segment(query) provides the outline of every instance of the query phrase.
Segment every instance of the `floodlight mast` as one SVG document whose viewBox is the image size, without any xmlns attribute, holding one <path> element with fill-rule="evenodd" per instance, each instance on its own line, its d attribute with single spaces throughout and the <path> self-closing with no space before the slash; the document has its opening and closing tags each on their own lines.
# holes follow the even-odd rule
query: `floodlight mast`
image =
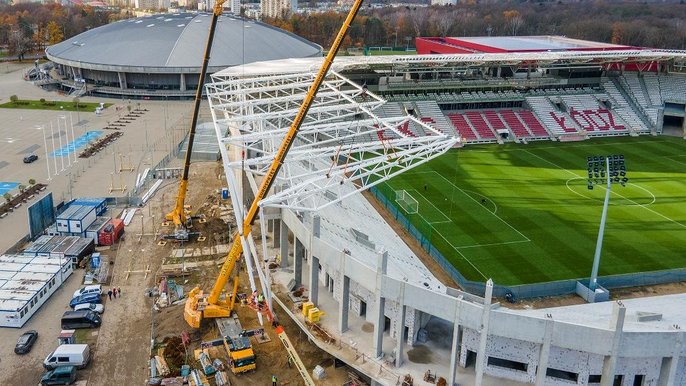
<svg viewBox="0 0 686 386">
<path fill-rule="evenodd" d="M 590 291 L 594 291 L 598 288 L 597 279 L 605 227 L 611 191 L 612 182 L 620 183 L 624 187 L 628 179 L 626 176 L 626 169 L 624 161 L 624 155 L 613 155 L 588 157 L 588 177 L 589 189 L 593 189 L 592 181 L 606 181 L 606 190 L 601 218 L 596 245 L 589 287 Z M 597 169 L 598 163 L 598 158 L 605 161 L 605 174 L 599 173 Z M 593 165 L 597 167 L 592 170 Z M 602 178 L 598 179 L 599 175 Z"/>
<path fill-rule="evenodd" d="M 611 191 L 612 179 L 610 175 L 610 157 L 606 157 L 606 176 L 607 182 L 603 208 L 597 241 L 595 251 L 590 281 L 589 285 L 589 289 L 593 291 L 597 288 L 597 277 L 604 234 L 604 232 Z"/>
</svg>

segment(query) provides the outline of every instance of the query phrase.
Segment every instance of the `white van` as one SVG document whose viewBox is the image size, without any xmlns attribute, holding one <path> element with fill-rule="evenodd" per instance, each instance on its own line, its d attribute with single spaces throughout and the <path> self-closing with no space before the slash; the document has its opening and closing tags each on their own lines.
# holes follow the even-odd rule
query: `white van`
<svg viewBox="0 0 686 386">
<path fill-rule="evenodd" d="M 57 347 L 58 348 L 46 357 L 43 363 L 44 367 L 49 370 L 64 366 L 75 366 L 79 368 L 83 368 L 87 366 L 90 358 L 90 352 L 88 344 L 64 344 Z"/>
</svg>

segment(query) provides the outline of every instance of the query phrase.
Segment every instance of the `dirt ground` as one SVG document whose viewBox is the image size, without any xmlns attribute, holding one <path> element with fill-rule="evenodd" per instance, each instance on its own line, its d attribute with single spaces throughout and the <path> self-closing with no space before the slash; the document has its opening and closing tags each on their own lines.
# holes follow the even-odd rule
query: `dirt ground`
<svg viewBox="0 0 686 386">
<path fill-rule="evenodd" d="M 143 300 L 145 312 L 140 313 L 140 319 L 127 320 L 126 335 L 134 342 L 147 349 L 152 327 L 150 320 L 154 322 L 153 335 L 157 343 L 177 337 L 185 330 L 198 339 L 190 344 L 189 354 L 202 342 L 219 338 L 215 325 L 211 320 L 205 321 L 199 331 L 192 331 L 183 319 L 183 304 L 172 305 L 159 311 L 149 311 L 153 301 L 144 297 L 143 292 L 159 279 L 158 270 L 163 261 L 170 263 L 176 262 L 169 258 L 172 248 L 181 248 L 172 242 L 162 247 L 153 243 L 152 237 L 145 237 L 139 245 L 137 237 L 129 237 L 127 243 L 122 249 L 133 250 L 133 255 L 137 255 L 135 248 L 147 250 L 143 259 L 134 258 L 133 270 L 142 270 L 149 265 L 151 273 L 145 281 L 142 273 L 131 274 L 129 280 L 140 283 L 137 288 L 139 302 Z M 204 242 L 192 241 L 185 244 L 184 248 L 199 248 L 217 244 L 230 243 L 227 225 L 216 217 L 220 214 L 217 204 L 229 206 L 228 201 L 221 203 L 219 191 L 223 184 L 218 176 L 223 174 L 220 163 L 205 162 L 192 164 L 188 193 L 186 202 L 190 204 L 194 215 L 206 214 L 206 223 L 194 222 L 193 231 L 198 231 L 207 238 Z M 258 344 L 256 339 L 251 338 L 257 359 L 257 372 L 235 376 L 229 372 L 229 378 L 233 385 L 270 385 L 272 375 L 277 375 L 280 385 L 305 385 L 294 366 L 289 367 L 287 354 L 282 344 L 266 322 L 265 330 L 271 341 Z M 346 370 L 333 370 L 334 359 L 307 340 L 307 335 L 300 330 L 291 319 L 276 308 L 275 312 L 310 373 L 317 364 L 326 368 L 327 378 L 320 384 L 341 384 L 346 381 Z M 190 271 L 186 276 L 175 277 L 176 282 L 183 284 L 185 294 L 197 285 L 208 291 L 214 283 L 220 267 L 215 265 Z M 107 379 L 125 381 L 116 374 L 122 374 L 124 368 L 145 370 L 143 378 L 131 374 L 126 380 L 134 384 L 147 379 L 147 358 L 122 355 L 121 366 L 109 365 L 106 372 Z M 161 204 L 168 211 L 176 193 L 177 185 L 172 183 L 151 200 L 151 213 L 161 213 Z M 236 306 L 235 308 L 244 329 L 260 328 L 255 311 L 248 307 Z M 246 269 L 241 267 L 239 292 L 250 294 Z M 214 350 L 218 357 L 226 363 L 227 356 L 224 350 Z M 255 224 L 255 237 L 259 244 L 259 224 Z M 108 345 L 107 351 L 117 355 L 119 350 Z M 192 354 L 187 357 L 192 368 L 196 364 Z M 121 269 L 116 275 L 123 277 L 125 273 Z M 187 257 L 185 263 L 190 263 L 194 260 Z M 153 230 L 146 224 L 146 232 Z M 223 261 L 223 256 L 216 256 L 218 260 Z M 148 210 L 141 211 L 146 215 Z"/>
</svg>

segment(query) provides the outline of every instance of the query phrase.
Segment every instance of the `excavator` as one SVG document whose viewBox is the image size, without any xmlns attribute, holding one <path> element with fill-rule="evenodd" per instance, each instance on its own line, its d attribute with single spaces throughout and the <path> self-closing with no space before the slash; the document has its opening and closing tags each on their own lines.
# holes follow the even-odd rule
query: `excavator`
<svg viewBox="0 0 686 386">
<path fill-rule="evenodd" d="M 225 318 L 230 316 L 236 298 L 238 286 L 238 275 L 234 275 L 232 296 L 221 298 L 222 294 L 236 263 L 241 256 L 246 238 L 250 236 L 252 226 L 258 215 L 260 201 L 266 197 L 305 118 L 317 93 L 329 70 L 345 36 L 361 6 L 363 0 L 355 0 L 302 103 L 273 160 L 268 171 L 264 177 L 246 214 L 241 227 L 239 226 L 234 236 L 232 245 L 210 292 L 206 294 L 197 286 L 189 292 L 184 308 L 184 319 L 192 328 L 199 328 L 203 319 L 212 318 Z M 184 167 L 174 210 L 166 216 L 175 225 L 181 234 L 185 229 L 188 216 L 184 207 L 184 203 L 188 181 L 188 174 L 195 130 L 203 86 L 208 64 L 217 21 L 222 12 L 222 7 L 225 0 L 217 0 L 215 3 L 196 96 Z M 264 311 L 307 386 L 315 385 L 283 328 L 269 309 L 265 307 Z"/>
</svg>

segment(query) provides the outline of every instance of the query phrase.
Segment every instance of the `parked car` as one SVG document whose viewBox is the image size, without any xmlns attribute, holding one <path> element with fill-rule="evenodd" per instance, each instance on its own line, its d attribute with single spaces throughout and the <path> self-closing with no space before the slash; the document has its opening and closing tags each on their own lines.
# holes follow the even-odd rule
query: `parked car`
<svg viewBox="0 0 686 386">
<path fill-rule="evenodd" d="M 35 154 L 28 154 L 30 155 L 26 155 L 23 159 L 23 162 L 26 163 L 31 163 L 37 160 L 38 158 L 39 157 Z"/>
<path fill-rule="evenodd" d="M 96 294 L 101 295 L 102 293 L 102 286 L 99 284 L 95 285 L 89 285 L 85 287 L 79 289 L 75 291 L 72 298 L 76 298 L 76 297 L 88 294 Z"/>
<path fill-rule="evenodd" d="M 89 310 L 81 310 L 79 311 L 66 311 L 63 315 L 61 321 L 61 326 L 63 330 L 83 328 L 96 328 L 100 326 L 102 321 L 100 316 L 96 312 Z"/>
<path fill-rule="evenodd" d="M 80 304 L 92 303 L 99 304 L 102 302 L 101 296 L 97 293 L 90 293 L 92 294 L 87 294 L 75 297 L 70 301 L 69 306 L 72 308 Z"/>
<path fill-rule="evenodd" d="M 102 304 L 90 303 L 82 303 L 84 304 L 79 304 L 74 307 L 74 311 L 85 310 L 90 310 L 95 312 L 101 315 L 104 311 L 104 305 Z"/>
<path fill-rule="evenodd" d="M 14 352 L 17 354 L 24 354 L 29 353 L 31 349 L 36 340 L 37 340 L 38 334 L 35 330 L 30 330 L 21 335 L 18 340 L 15 347 Z"/>
<path fill-rule="evenodd" d="M 74 383 L 76 379 L 76 366 L 62 366 L 46 372 L 42 375 L 40 383 L 42 385 L 68 385 Z"/>
</svg>

